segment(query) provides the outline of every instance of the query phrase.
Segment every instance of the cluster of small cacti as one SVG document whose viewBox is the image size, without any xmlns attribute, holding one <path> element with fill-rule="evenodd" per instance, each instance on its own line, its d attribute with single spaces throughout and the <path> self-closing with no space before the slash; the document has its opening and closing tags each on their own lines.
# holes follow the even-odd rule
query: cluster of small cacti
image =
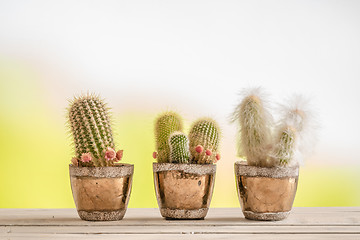
<svg viewBox="0 0 360 240">
<path fill-rule="evenodd" d="M 117 162 L 121 160 L 123 153 L 123 149 L 116 152 L 110 124 L 109 110 L 103 100 L 94 95 L 88 94 L 83 96 L 77 97 L 71 102 L 68 112 L 69 124 L 74 141 L 75 152 L 75 156 L 71 161 L 74 166 L 92 167 L 113 166 L 115 162 Z"/>
<path fill-rule="evenodd" d="M 205 164 L 216 163 L 220 158 L 220 154 L 216 151 L 218 151 L 220 132 L 219 127 L 215 121 L 209 118 L 200 119 L 193 124 L 190 130 L 188 138 L 182 131 L 182 120 L 180 116 L 173 112 L 165 112 L 158 117 L 155 122 L 155 128 L 156 150 L 158 151 L 153 153 L 153 157 L 156 158 L 159 163 L 169 162 L 174 163 L 188 163 Z"/>
<path fill-rule="evenodd" d="M 304 106 L 300 106 L 301 97 L 297 96 L 296 97 L 294 106 L 282 107 L 282 119 L 276 124 L 275 124 L 266 104 L 267 103 L 262 96 L 261 90 L 258 88 L 246 92 L 243 97 L 241 102 L 236 108 L 233 114 L 233 121 L 239 121 L 239 143 L 238 150 L 240 157 L 245 157 L 249 165 L 265 167 L 284 166 L 298 164 L 302 157 L 303 152 L 301 146 L 307 140 L 303 135 L 311 128 L 309 124 L 309 112 L 304 110 Z M 294 102 L 290 100 L 289 103 Z"/>
</svg>

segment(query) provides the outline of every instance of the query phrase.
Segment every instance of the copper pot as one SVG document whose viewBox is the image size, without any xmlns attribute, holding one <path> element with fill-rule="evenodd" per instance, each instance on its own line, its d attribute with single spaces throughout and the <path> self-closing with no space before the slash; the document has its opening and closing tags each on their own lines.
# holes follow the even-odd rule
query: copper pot
<svg viewBox="0 0 360 240">
<path fill-rule="evenodd" d="M 153 163 L 154 181 L 157 199 L 160 210 L 162 216 L 168 219 L 204 219 L 208 211 L 213 191 L 216 169 L 216 165 L 210 164 L 205 165 L 195 164 L 184 164 L 162 163 Z"/>
<path fill-rule="evenodd" d="M 78 167 L 71 165 L 69 165 L 71 186 L 74 200 L 79 215 L 81 219 L 91 221 L 108 221 L 121 220 L 125 214 L 131 191 L 132 179 L 134 166 L 130 164 L 121 164 L 111 167 Z"/>
<path fill-rule="evenodd" d="M 245 162 L 235 162 L 235 172 L 238 195 L 241 207 L 245 218 L 255 220 L 281 220 L 286 218 L 291 211 L 297 188 L 299 170 L 298 166 L 290 167 L 276 167 L 268 168 L 264 167 L 250 166 Z"/>
</svg>

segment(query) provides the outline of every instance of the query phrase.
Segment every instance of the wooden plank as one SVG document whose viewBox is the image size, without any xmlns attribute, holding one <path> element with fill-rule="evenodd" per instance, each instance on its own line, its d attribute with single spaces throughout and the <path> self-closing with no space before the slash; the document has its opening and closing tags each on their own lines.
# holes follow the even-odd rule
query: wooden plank
<svg viewBox="0 0 360 240">
<path fill-rule="evenodd" d="M 178 226 L 7 226 L 5 231 L 8 233 L 54 233 L 79 234 L 83 233 L 92 234 L 133 234 L 137 233 L 142 234 L 271 234 L 275 233 L 282 234 L 296 234 L 309 233 L 316 234 L 320 233 L 349 234 L 360 234 L 360 226 L 336 226 L 338 227 L 330 226 L 182 226 L 176 225 Z"/>
<path fill-rule="evenodd" d="M 351 208 L 294 208 L 288 219 L 276 222 L 269 222 L 253 221 L 245 219 L 242 214 L 240 209 L 210 209 L 208 216 L 205 220 L 189 221 L 173 221 L 166 220 L 161 217 L 158 209 L 128 209 L 124 219 L 120 221 L 110 222 L 93 222 L 83 221 L 79 218 L 75 209 L 0 209 L 0 226 L 44 225 L 49 226 L 72 226 L 76 225 L 85 226 L 116 226 L 120 225 L 127 226 L 146 226 L 179 225 L 183 226 L 187 225 L 191 226 L 198 225 L 219 225 L 230 226 L 257 225 L 261 226 L 268 225 L 274 225 L 291 226 L 295 225 L 308 226 L 339 226 L 343 225 L 356 226 L 360 226 L 360 207 L 353 207 Z"/>
<path fill-rule="evenodd" d="M 0 209 L 0 239 L 92 239 L 101 235 L 101 239 L 119 239 L 123 237 L 127 239 L 222 239 L 232 239 L 236 238 L 247 239 L 337 239 L 360 239 L 360 207 L 352 207 L 348 208 L 294 208 L 292 213 L 287 220 L 276 222 L 266 222 L 245 220 L 240 209 L 210 209 L 208 216 L 205 220 L 189 221 L 171 221 L 163 219 L 160 215 L 158 209 L 129 209 L 123 220 L 111 222 L 90 222 L 80 220 L 75 209 Z"/>
<path fill-rule="evenodd" d="M 318 235 L 310 234 L 295 235 L 293 234 L 246 234 L 242 235 L 226 234 L 201 235 L 197 234 L 190 235 L 182 234 L 184 235 L 162 234 L 150 234 L 146 235 L 142 234 L 135 234 L 131 235 L 123 234 L 96 234 L 92 235 L 88 234 L 45 234 L 39 235 L 35 234 L 14 234 L 12 235 L 4 236 L 0 235 L 0 239 L 23 240 L 47 240 L 90 239 L 119 240 L 119 239 L 134 240 L 157 240 L 161 239 L 182 240 L 207 240 L 220 239 L 225 240 L 229 239 L 254 240 L 269 240 L 273 239 L 280 240 L 314 240 L 312 239 L 321 240 L 340 240 L 354 240 L 359 239 L 359 235 L 349 234 L 316 234 Z"/>
</svg>

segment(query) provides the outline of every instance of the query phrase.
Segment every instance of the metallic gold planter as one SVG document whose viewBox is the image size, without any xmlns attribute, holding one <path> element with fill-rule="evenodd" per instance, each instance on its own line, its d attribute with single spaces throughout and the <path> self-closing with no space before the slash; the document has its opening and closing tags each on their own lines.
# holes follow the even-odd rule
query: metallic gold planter
<svg viewBox="0 0 360 240">
<path fill-rule="evenodd" d="M 71 186 L 74 200 L 79 215 L 81 219 L 91 221 L 111 221 L 120 220 L 124 217 L 131 192 L 132 178 L 134 166 L 130 164 L 120 164 L 113 167 L 78 167 L 71 165 L 69 166 Z"/>
<path fill-rule="evenodd" d="M 277 167 L 269 168 L 252 166 L 248 166 L 246 162 L 235 162 L 235 174 L 239 200 L 245 218 L 256 220 L 268 220 L 272 221 L 285 219 L 290 213 L 297 189 L 299 170 L 298 166 L 283 168 Z"/>
<path fill-rule="evenodd" d="M 154 181 L 157 199 L 160 210 L 162 216 L 168 219 L 204 219 L 208 211 L 213 191 L 216 169 L 216 165 L 184 164 L 162 163 L 153 163 Z"/>
</svg>

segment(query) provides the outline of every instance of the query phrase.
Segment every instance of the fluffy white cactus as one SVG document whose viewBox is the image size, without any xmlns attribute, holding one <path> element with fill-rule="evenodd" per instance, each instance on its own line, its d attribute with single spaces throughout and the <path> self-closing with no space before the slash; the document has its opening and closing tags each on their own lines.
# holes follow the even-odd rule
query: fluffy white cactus
<svg viewBox="0 0 360 240">
<path fill-rule="evenodd" d="M 271 165 L 271 164 L 268 158 L 268 153 L 271 147 L 271 133 L 273 121 L 270 112 L 269 114 L 267 103 L 264 99 L 264 94 L 260 88 L 254 88 L 242 92 L 242 100 L 233 113 L 233 121 L 238 121 L 239 125 L 239 130 L 238 139 L 239 143 L 238 152 L 239 156 L 245 156 L 250 166 L 251 165 L 267 167 Z"/>
<path fill-rule="evenodd" d="M 303 97 L 297 95 L 286 101 L 286 105 L 279 107 L 280 120 L 274 128 L 272 115 L 269 113 L 267 103 L 264 99 L 264 95 L 260 88 L 255 88 L 243 92 L 241 102 L 235 109 L 233 116 L 233 121 L 239 121 L 239 140 L 238 149 L 239 155 L 245 157 L 249 165 L 265 167 L 297 165 L 302 162 L 303 157 L 313 149 L 315 136 L 315 126 L 312 114 L 308 107 L 307 102 Z"/>
</svg>

